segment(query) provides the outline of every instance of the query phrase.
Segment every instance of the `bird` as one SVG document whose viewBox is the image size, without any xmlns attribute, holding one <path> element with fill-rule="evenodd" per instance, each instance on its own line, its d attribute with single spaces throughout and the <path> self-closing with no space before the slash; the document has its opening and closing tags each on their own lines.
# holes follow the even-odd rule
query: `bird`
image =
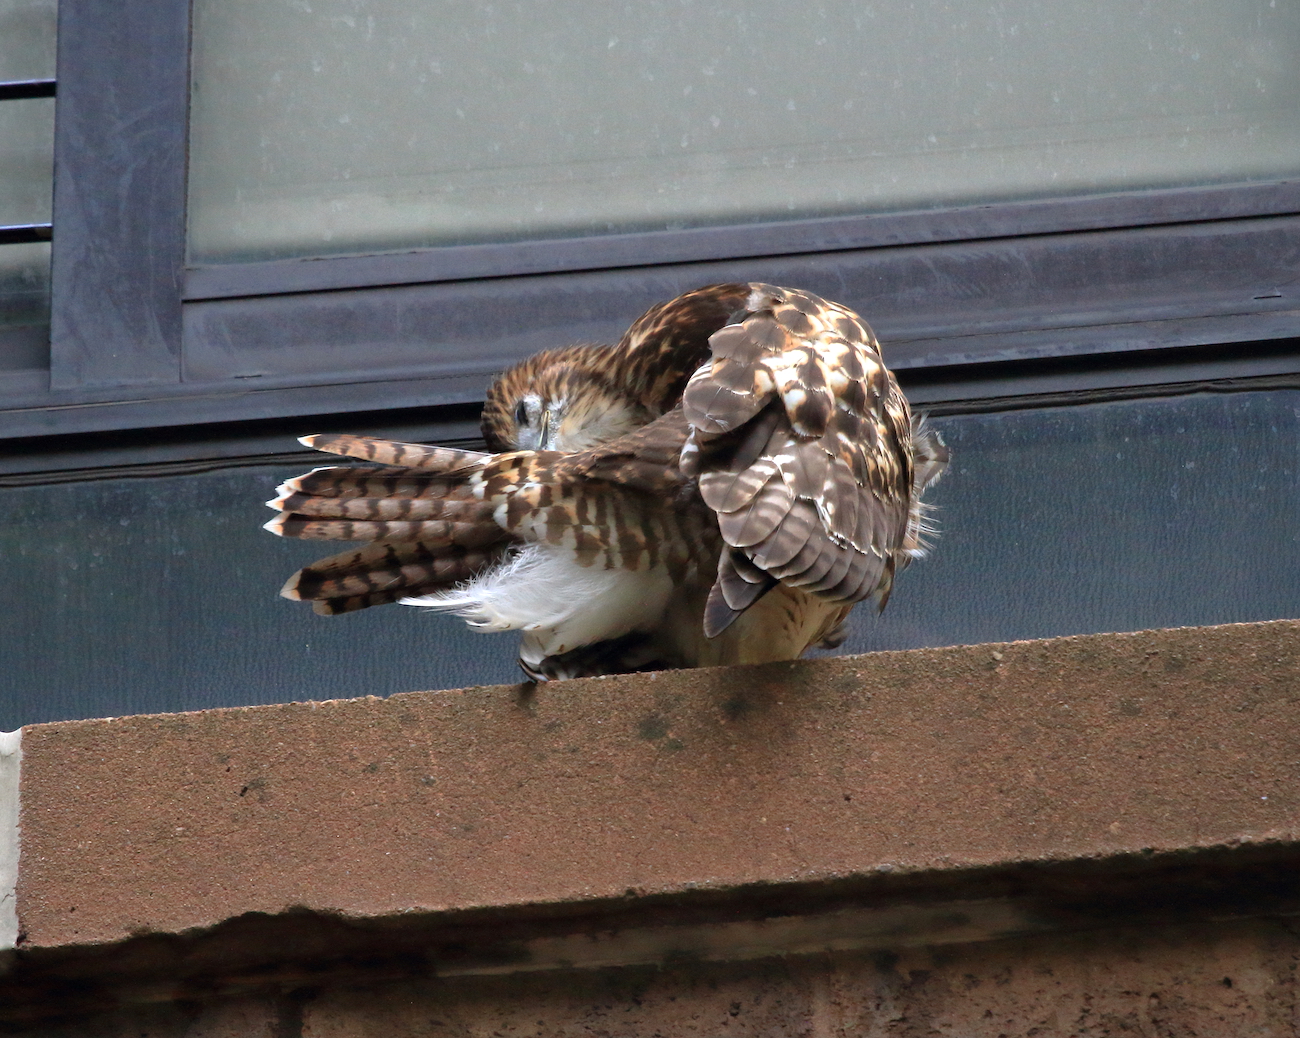
<svg viewBox="0 0 1300 1038">
<path fill-rule="evenodd" d="M 853 310 L 808 292 L 760 283 L 707 285 L 650 308 L 614 346 L 584 344 L 543 351 L 497 377 L 487 392 L 481 424 L 487 453 L 335 433 L 301 437 L 302 444 L 363 463 L 320 467 L 283 483 L 269 504 L 278 514 L 265 527 L 279 536 L 369 542 L 307 566 L 288 579 L 280 594 L 331 616 L 394 601 L 456 614 L 481 631 L 520 631 L 519 666 L 533 680 L 793 659 L 843 641 L 848 612 L 870 598 L 883 610 L 897 573 L 926 551 L 932 530 L 922 496 L 947 468 L 950 454 L 938 433 L 913 414 L 868 325 Z"/>
</svg>

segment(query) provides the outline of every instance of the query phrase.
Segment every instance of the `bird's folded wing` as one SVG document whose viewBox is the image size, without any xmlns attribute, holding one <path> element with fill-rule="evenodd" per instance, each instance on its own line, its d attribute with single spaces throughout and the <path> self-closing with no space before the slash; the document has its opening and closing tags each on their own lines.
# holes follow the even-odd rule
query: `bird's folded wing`
<svg viewBox="0 0 1300 1038">
<path fill-rule="evenodd" d="M 705 620 L 706 632 L 714 637 L 776 581 L 846 603 L 887 595 L 906 531 L 912 478 L 910 445 L 911 421 L 906 401 L 883 364 L 872 331 L 852 312 L 807 293 L 753 284 L 743 312 L 711 337 L 712 360 L 697 371 L 684 391 L 683 408 L 690 430 L 682 458 L 684 471 L 697 474 L 702 499 L 715 511 L 728 551 L 723 552 Z"/>
<path fill-rule="evenodd" d="M 677 405 L 688 381 L 697 368 L 711 357 L 710 337 L 744 307 L 752 286 L 740 283 L 723 283 L 698 288 L 652 307 L 632 324 L 611 352 L 613 362 L 609 381 L 633 396 L 654 414 L 665 414 Z"/>
</svg>

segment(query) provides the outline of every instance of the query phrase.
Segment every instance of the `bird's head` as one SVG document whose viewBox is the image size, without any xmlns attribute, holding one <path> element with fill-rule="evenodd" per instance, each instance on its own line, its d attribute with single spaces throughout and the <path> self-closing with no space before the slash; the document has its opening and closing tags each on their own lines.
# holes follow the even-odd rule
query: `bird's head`
<svg viewBox="0 0 1300 1038">
<path fill-rule="evenodd" d="M 482 414 L 483 435 L 491 451 L 532 450 L 580 451 L 610 441 L 637 429 L 656 417 L 609 382 L 610 347 L 584 345 L 543 352 L 504 372 L 489 389 Z"/>
</svg>

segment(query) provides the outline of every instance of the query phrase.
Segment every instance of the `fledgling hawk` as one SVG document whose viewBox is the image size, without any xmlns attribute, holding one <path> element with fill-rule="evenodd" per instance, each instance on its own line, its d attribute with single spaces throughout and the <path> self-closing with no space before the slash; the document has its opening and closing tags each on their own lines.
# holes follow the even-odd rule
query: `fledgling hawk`
<svg viewBox="0 0 1300 1038">
<path fill-rule="evenodd" d="M 491 454 L 344 435 L 308 436 L 301 443 L 368 464 L 319 468 L 284 483 L 270 506 L 280 512 L 266 527 L 280 536 L 371 542 L 319 561 L 294 574 L 281 593 L 329 616 L 393 601 L 454 612 L 482 631 L 521 631 L 520 665 L 531 678 L 552 678 L 799 658 L 810 647 L 842 641 L 843 621 L 857 602 L 873 597 L 883 608 L 897 571 L 922 552 L 925 523 L 921 493 L 944 471 L 949 455 L 938 435 L 914 418 L 867 325 L 849 309 L 802 291 L 755 283 L 707 286 L 650 309 L 614 347 L 581 345 L 540 353 L 502 375 L 489 390 L 481 424 Z"/>
</svg>

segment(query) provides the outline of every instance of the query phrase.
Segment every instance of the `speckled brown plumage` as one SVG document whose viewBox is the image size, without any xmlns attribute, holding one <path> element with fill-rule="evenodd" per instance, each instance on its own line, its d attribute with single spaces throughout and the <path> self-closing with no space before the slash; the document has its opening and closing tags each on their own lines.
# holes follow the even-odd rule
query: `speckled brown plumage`
<svg viewBox="0 0 1300 1038">
<path fill-rule="evenodd" d="M 693 375 L 683 397 L 691 432 L 683 457 L 688 471 L 698 475 L 701 497 L 715 510 L 728 551 L 721 556 L 718 580 L 706 610 L 705 628 L 710 637 L 723 631 L 775 580 L 843 603 L 888 596 L 911 515 L 913 482 L 912 423 L 907 402 L 883 363 L 871 330 L 851 311 L 805 292 L 754 285 L 745 316 L 711 338 L 712 360 Z"/>
<path fill-rule="evenodd" d="M 680 400 L 690 375 L 710 356 L 709 338 L 742 306 L 749 292 L 749 285 L 721 284 L 693 290 L 665 303 L 655 305 L 634 322 L 614 346 L 585 344 L 543 351 L 523 361 L 498 377 L 487 391 L 481 422 L 484 439 L 490 451 L 499 452 L 520 449 L 518 424 L 513 414 L 517 401 L 530 390 L 551 398 L 575 394 L 601 407 L 616 407 L 628 410 L 628 424 L 637 428 L 669 412 Z M 588 424 L 591 409 L 578 416 L 580 424 Z"/>
<path fill-rule="evenodd" d="M 539 354 L 503 375 L 491 388 L 482 420 L 490 454 L 343 436 L 308 437 L 304 443 L 369 464 L 319 469 L 286 483 L 272 504 L 281 514 L 267 526 L 281 535 L 373 542 L 306 567 L 282 591 L 329 614 L 407 599 L 459 612 L 480 627 L 523 630 L 522 665 L 534 678 L 797 657 L 813 644 L 834 643 L 853 604 L 869 597 L 885 602 L 896 574 L 922 546 L 922 490 L 942 472 L 948 454 L 936 435 L 919 427 L 882 359 L 870 329 L 850 310 L 801 291 L 753 284 L 708 286 L 651 309 L 614 347 L 581 346 Z M 517 450 L 527 440 L 566 449 Z M 573 585 L 573 603 L 557 603 Z"/>
</svg>

